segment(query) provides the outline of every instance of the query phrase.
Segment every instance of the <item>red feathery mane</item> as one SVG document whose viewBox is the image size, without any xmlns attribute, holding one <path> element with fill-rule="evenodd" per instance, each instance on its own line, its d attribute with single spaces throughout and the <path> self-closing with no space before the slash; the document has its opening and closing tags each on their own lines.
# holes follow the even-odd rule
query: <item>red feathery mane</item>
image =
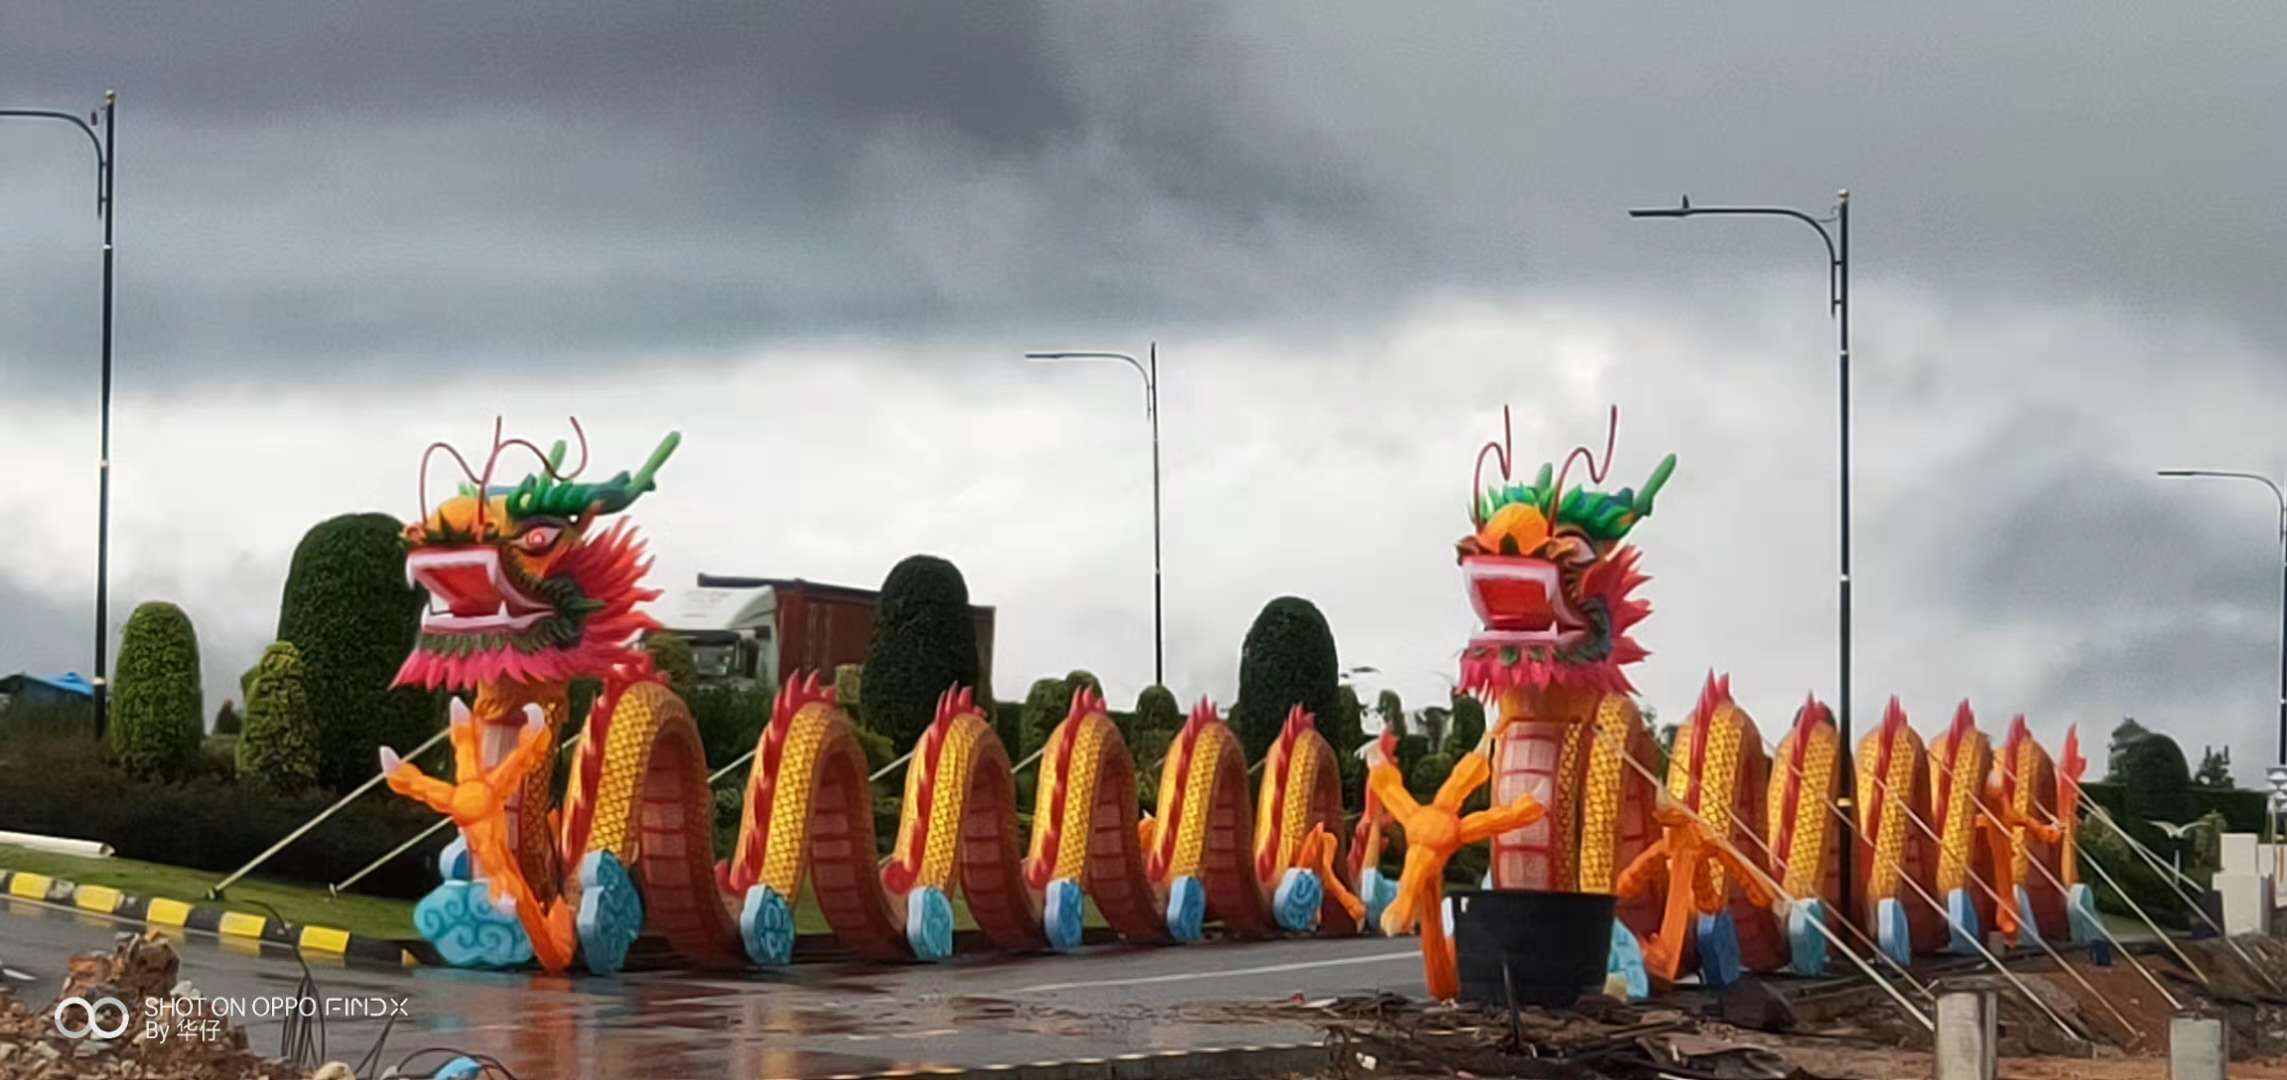
<svg viewBox="0 0 2287 1080">
<path fill-rule="evenodd" d="M 1077 722 L 1092 714 L 1107 711 L 1103 697 L 1084 684 L 1075 690 L 1066 718 L 1067 722 Z"/>
</svg>

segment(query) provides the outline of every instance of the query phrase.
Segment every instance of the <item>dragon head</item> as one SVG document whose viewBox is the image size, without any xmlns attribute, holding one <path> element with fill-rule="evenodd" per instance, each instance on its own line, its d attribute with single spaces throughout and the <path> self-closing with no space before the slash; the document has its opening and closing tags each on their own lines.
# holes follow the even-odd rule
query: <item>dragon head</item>
<svg viewBox="0 0 2287 1080">
<path fill-rule="evenodd" d="M 659 625 L 635 608 L 659 594 L 640 585 L 649 567 L 641 542 L 623 520 L 596 534 L 599 519 L 618 513 L 655 487 L 654 475 L 679 443 L 679 434 L 669 433 L 638 472 L 621 472 L 600 484 L 577 481 L 587 459 L 585 439 L 575 421 L 583 461 L 568 473 L 562 471 L 566 445 L 559 440 L 546 455 L 524 439 L 501 440 L 497 420 L 492 450 L 481 473 L 470 470 L 460 454 L 441 442 L 428 448 L 450 452 L 468 478 L 457 495 L 430 509 L 423 483 L 423 519 L 405 528 L 407 583 L 425 588 L 431 600 L 413 652 L 403 664 L 393 684 L 464 690 L 486 681 L 559 682 L 641 661 L 634 639 Z M 540 458 L 541 469 L 508 488 L 490 482 L 504 450 L 526 448 Z"/>
<path fill-rule="evenodd" d="M 1563 485 L 1575 460 L 1586 460 L 1592 482 L 1601 484 L 1610 464 L 1617 419 L 1616 407 L 1602 463 L 1586 447 L 1576 448 L 1558 469 L 1544 463 L 1533 484 L 1511 484 L 1507 409 L 1502 443 L 1488 442 L 1478 455 L 1478 473 L 1472 479 L 1472 533 L 1457 542 L 1458 558 L 1482 629 L 1473 636 L 1462 661 L 1463 689 L 1493 694 L 1516 688 L 1626 692 L 1632 689 L 1621 668 L 1648 655 L 1626 632 L 1649 612 L 1649 604 L 1630 597 L 1645 578 L 1636 572 L 1637 550 L 1621 543 L 1633 526 L 1652 512 L 1654 498 L 1675 467 L 1674 454 L 1662 459 L 1640 491 L 1625 487 L 1610 493 Z M 1487 490 L 1480 483 L 1486 453 L 1495 454 L 1504 483 Z"/>
</svg>

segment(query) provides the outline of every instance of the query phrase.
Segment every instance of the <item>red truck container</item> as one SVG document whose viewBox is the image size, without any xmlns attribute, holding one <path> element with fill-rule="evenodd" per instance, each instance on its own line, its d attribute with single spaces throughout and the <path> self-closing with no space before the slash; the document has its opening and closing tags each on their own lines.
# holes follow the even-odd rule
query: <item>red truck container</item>
<svg viewBox="0 0 2287 1080">
<path fill-rule="evenodd" d="M 667 596 L 655 615 L 667 628 L 691 641 L 703 682 L 762 683 L 775 686 L 794 671 L 815 670 L 828 679 L 840 664 L 863 663 L 871 641 L 879 591 L 803 580 L 701 574 L 695 590 Z M 982 672 L 991 672 L 994 608 L 972 605 Z"/>
</svg>

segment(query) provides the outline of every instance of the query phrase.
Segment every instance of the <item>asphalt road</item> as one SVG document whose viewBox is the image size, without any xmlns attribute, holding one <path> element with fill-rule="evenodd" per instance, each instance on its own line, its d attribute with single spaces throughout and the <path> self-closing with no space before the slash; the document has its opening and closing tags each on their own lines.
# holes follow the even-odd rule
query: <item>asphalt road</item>
<svg viewBox="0 0 2287 1080">
<path fill-rule="evenodd" d="M 609 978 L 333 965 L 312 967 L 320 996 L 335 1003 L 325 1025 L 326 1057 L 357 1063 L 383 1033 L 379 1017 L 347 1015 L 352 1008 L 381 1013 L 403 1006 L 378 1060 L 390 1065 L 417 1048 L 449 1048 L 493 1055 L 525 1080 L 610 1076 L 812 1077 L 900 1068 L 1013 1064 L 1148 1051 L 1311 1041 L 1317 1033 L 1301 1025 L 1236 1017 L 1232 1005 L 1388 991 L 1419 996 L 1425 988 L 1412 940 L 1365 939 L 1203 943 L 1184 947 L 1095 946 L 1067 956 L 1013 957 L 982 953 L 942 964 L 889 967 L 831 962 L 800 963 L 782 972 L 717 978 L 656 971 Z M 39 1006 L 53 999 L 70 954 L 108 948 L 123 923 L 79 912 L 10 900 L 0 918 L 0 966 L 31 978 L 6 977 L 20 999 Z M 246 1012 L 294 994 L 304 968 L 292 954 L 193 933 L 179 943 L 184 976 L 206 995 L 246 1002 Z M 284 1029 L 277 1015 L 245 1019 L 257 1052 L 277 1053 Z"/>
</svg>

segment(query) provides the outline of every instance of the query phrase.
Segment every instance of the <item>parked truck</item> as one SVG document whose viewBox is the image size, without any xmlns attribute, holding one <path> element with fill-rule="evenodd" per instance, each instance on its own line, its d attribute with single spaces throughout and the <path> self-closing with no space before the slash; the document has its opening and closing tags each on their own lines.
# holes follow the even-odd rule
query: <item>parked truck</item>
<svg viewBox="0 0 2287 1080">
<path fill-rule="evenodd" d="M 802 580 L 701 574 L 695 588 L 668 591 L 653 609 L 655 619 L 691 644 L 701 685 L 778 686 L 789 672 L 813 669 L 829 680 L 839 664 L 863 664 L 870 644 L 879 596 L 878 591 Z M 991 672 L 994 608 L 972 605 L 982 672 Z"/>
</svg>

